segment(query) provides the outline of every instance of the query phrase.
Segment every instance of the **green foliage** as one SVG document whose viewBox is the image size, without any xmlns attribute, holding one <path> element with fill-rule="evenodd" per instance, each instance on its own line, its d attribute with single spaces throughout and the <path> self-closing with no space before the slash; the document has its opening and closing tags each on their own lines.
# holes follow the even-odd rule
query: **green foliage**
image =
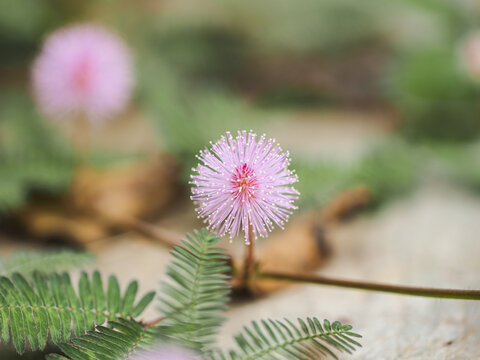
<svg viewBox="0 0 480 360">
<path fill-rule="evenodd" d="M 418 25 L 405 42 L 405 46 L 394 60 L 385 82 L 391 101 L 399 110 L 404 122 L 403 133 L 406 137 L 417 141 L 434 140 L 460 141 L 471 140 L 480 134 L 480 124 L 477 116 L 480 106 L 478 100 L 480 93 L 479 84 L 469 78 L 461 55 L 463 42 L 467 34 L 478 29 L 478 18 L 474 3 L 445 0 L 409 0 L 397 2 L 406 5 L 414 11 L 409 18 L 421 17 L 421 22 L 417 19 Z"/>
<path fill-rule="evenodd" d="M 471 80 L 462 72 L 457 51 L 458 44 L 443 47 L 445 48 L 424 49 L 418 50 L 404 56 L 401 62 L 394 67 L 390 78 L 391 94 L 392 100 L 400 110 L 405 120 L 404 132 L 407 137 L 418 140 L 468 140 L 480 134 L 480 123 L 478 119 L 480 87 Z"/>
<path fill-rule="evenodd" d="M 372 151 L 353 169 L 352 176 L 352 185 L 363 185 L 369 188 L 372 194 L 373 205 L 378 205 L 383 203 L 387 200 L 406 193 L 413 188 L 418 182 L 421 175 L 420 170 L 420 165 L 422 157 L 422 153 L 417 149 L 414 150 L 404 143 L 398 142 L 392 140 L 388 145 L 380 146 Z"/>
<path fill-rule="evenodd" d="M 47 273 L 71 270 L 93 262 L 94 258 L 93 254 L 86 252 L 67 250 L 46 251 L 34 250 L 24 250 L 14 252 L 7 257 L 3 258 L 0 257 L 0 275 L 9 276 L 16 272 L 26 277 L 30 276 L 35 271 L 42 273 Z"/>
<path fill-rule="evenodd" d="M 194 29 L 198 31 L 198 23 L 208 27 L 212 24 L 222 24 L 226 32 L 234 30 L 244 36 L 251 45 L 250 54 L 254 54 L 263 51 L 291 54 L 296 53 L 310 53 L 319 52 L 326 53 L 346 49 L 378 37 L 383 29 L 381 19 L 383 2 L 375 0 L 363 1 L 361 4 L 354 0 L 344 0 L 340 1 L 330 0 L 317 1 L 313 0 L 305 0 L 298 2 L 267 0 L 262 1 L 246 0 L 241 2 L 234 0 L 206 0 L 199 6 L 192 5 L 195 16 L 192 22 L 192 17 L 178 11 L 165 11 L 160 21 L 168 23 L 181 24 L 187 28 L 197 25 Z M 339 23 L 338 19 L 347 19 L 347 22 Z M 264 27 L 268 23 L 268 30 Z"/>
<path fill-rule="evenodd" d="M 431 144 L 429 148 L 431 157 L 443 171 L 446 176 L 458 183 L 480 192 L 480 144 L 476 143 L 468 144 L 462 146 L 449 144 Z"/>
<path fill-rule="evenodd" d="M 252 323 L 253 330 L 244 327 L 245 334 L 240 334 L 235 338 L 240 350 L 230 350 L 227 355 L 211 347 L 213 336 L 217 331 L 223 319 L 220 313 L 225 310 L 229 291 L 229 275 L 224 275 L 232 270 L 226 264 L 227 257 L 222 250 L 214 247 L 220 239 L 207 233 L 204 228 L 201 232 L 195 231 L 193 236 L 187 234 L 188 241 L 183 240 L 183 246 L 176 246 L 172 253 L 174 258 L 167 270 L 170 282 L 164 284 L 160 307 L 165 318 L 161 324 L 161 331 L 167 338 L 181 344 L 201 351 L 212 359 L 280 359 L 284 358 L 317 359 L 319 355 L 335 355 L 331 349 L 351 353 L 359 344 L 352 338 L 361 336 L 351 332 L 351 327 L 335 321 L 332 325 L 325 319 L 324 328 L 316 318 L 307 319 L 308 327 L 303 320 L 299 319 L 300 328 L 289 321 L 262 321 L 260 327 L 256 321 Z"/>
<path fill-rule="evenodd" d="M 152 35 L 155 39 L 153 46 L 159 53 L 163 60 L 179 72 L 179 75 L 193 83 L 205 85 L 214 82 L 222 84 L 235 79 L 245 62 L 249 48 L 244 35 L 227 27 L 214 24 L 181 24 L 177 22 L 169 26 L 164 26 L 154 31 Z"/>
<path fill-rule="evenodd" d="M 223 320 L 222 314 L 229 299 L 231 267 L 227 263 L 228 257 L 224 250 L 216 247 L 220 239 L 203 229 L 190 235 L 172 250 L 173 260 L 167 268 L 168 281 L 164 282 L 160 302 L 160 311 L 163 316 L 155 322 L 144 324 L 134 320 L 152 300 L 155 293 L 151 291 L 135 304 L 137 281 L 131 282 L 122 297 L 117 279 L 111 275 L 105 291 L 99 272 L 94 272 L 90 280 L 85 272 L 80 275 L 77 294 L 73 288 L 69 275 L 53 273 L 48 278 L 35 271 L 30 284 L 22 275 L 16 273 L 9 277 L 0 276 L 0 338 L 5 342 L 12 342 L 18 354 L 23 354 L 28 344 L 31 350 L 43 349 L 49 339 L 64 353 L 47 355 L 47 360 L 115 360 L 128 359 L 133 354 L 153 347 L 160 342 L 168 342 L 182 345 L 198 352 L 206 359 L 242 360 L 265 359 L 317 359 L 321 356 L 336 356 L 337 352 L 351 352 L 361 345 L 353 339 L 361 336 L 350 331 L 351 326 L 325 320 L 322 325 L 316 318 L 298 319 L 298 326 L 288 320 L 254 322 L 235 338 L 238 348 L 225 352 L 213 346 L 214 338 Z"/>
<path fill-rule="evenodd" d="M 300 201 L 302 208 L 307 207 L 313 207 L 325 205 L 333 197 L 337 194 L 346 189 L 351 185 L 351 170 L 349 166 L 344 166 L 324 160 L 311 161 L 307 161 L 300 159 L 294 157 L 292 167 L 298 175 L 299 181 L 296 187 L 300 193 Z"/>
<path fill-rule="evenodd" d="M 204 88 L 196 91 L 187 86 L 188 82 L 180 78 L 172 68 L 162 62 L 161 58 L 154 57 L 142 62 L 139 85 L 141 101 L 144 107 L 151 115 L 149 119 L 160 143 L 165 144 L 168 151 L 177 156 L 183 165 L 185 173 L 184 179 L 189 178 L 191 167 L 196 165 L 195 154 L 213 139 L 218 138 L 227 131 L 235 132 L 240 129 L 253 128 L 259 125 L 253 120 L 259 120 L 256 111 L 234 96 L 217 88 Z"/>
<path fill-rule="evenodd" d="M 85 9 L 84 5 L 90 1 L 81 1 L 73 0 L 68 2 L 53 0 L 47 0 L 39 2 L 34 0 L 26 0 L 22 2 L 20 7 L 16 0 L 1 0 L 0 5 L 0 50 L 2 57 L 0 60 L 0 65 L 7 63 L 16 64 L 15 69 L 20 65 L 25 66 L 29 64 L 33 55 L 38 50 L 39 44 L 49 32 L 81 16 Z"/>
<path fill-rule="evenodd" d="M 31 102 L 25 95 L 19 92 L 3 93 L 0 98 L 0 212 L 20 206 L 24 203 L 29 192 L 33 190 L 39 190 L 49 192 L 62 192 L 68 187 L 71 181 L 74 161 L 71 149 L 56 136 L 54 131 L 43 122 L 35 111 Z"/>
<path fill-rule="evenodd" d="M 275 320 L 263 320 L 259 323 L 253 320 L 251 327 L 244 327 L 244 332 L 234 337 L 240 350 L 230 350 L 228 358 L 245 360 L 268 359 L 317 359 L 329 356 L 337 358 L 335 351 L 351 353 L 361 346 L 354 338 L 358 338 L 362 336 L 350 331 L 353 328 L 349 325 L 343 325 L 337 321 L 331 324 L 328 320 L 324 320 L 323 325 L 316 317 L 303 320 L 299 318 L 297 326 L 287 318 L 283 321 Z M 226 355 L 220 357 L 227 359 Z"/>
<path fill-rule="evenodd" d="M 25 93 L 12 91 L 0 95 L 0 213 L 8 211 L 22 206 L 28 199 L 29 194 L 34 193 L 58 194 L 66 192 L 71 184 L 74 166 L 77 161 L 74 151 L 67 139 L 63 139 L 53 126 L 39 116 L 31 101 Z M 109 166 L 121 162 L 138 160 L 138 155 L 126 153 L 113 153 L 109 151 L 97 151 L 93 148 L 88 157 L 82 160 L 94 166 Z"/>
<path fill-rule="evenodd" d="M 96 324 L 102 324 L 107 320 L 113 320 L 138 316 L 153 299 L 154 292 L 150 292 L 135 304 L 135 300 L 138 285 L 135 280 L 128 285 L 125 295 L 121 296 L 118 280 L 113 276 L 109 278 L 107 292 L 103 286 L 99 272 L 94 272 L 90 280 L 84 271 L 80 277 L 78 284 L 78 296 L 74 289 L 69 275 L 65 273 L 61 275 L 54 273 L 47 278 L 36 271 L 33 275 L 31 285 L 22 275 L 15 273 L 9 278 L 4 276 L 0 277 L 0 299 L 1 339 L 5 342 L 12 341 L 18 353 L 23 353 L 26 348 L 26 339 L 32 350 L 44 348 L 48 338 L 56 344 L 68 341 L 72 336 L 77 337 L 94 328 Z"/>
<path fill-rule="evenodd" d="M 144 326 L 132 319 L 126 320 L 121 318 L 116 321 L 109 321 L 107 326 L 97 326 L 95 331 L 89 331 L 84 335 L 74 338 L 70 342 L 59 344 L 59 347 L 68 357 L 61 356 L 56 354 L 48 355 L 46 359 L 51 360 L 71 359 L 76 360 L 103 360 L 126 359 L 136 352 L 150 345 L 155 342 L 155 330 Z"/>
<path fill-rule="evenodd" d="M 427 34 L 433 36 L 442 41 L 439 44 L 458 40 L 458 37 L 464 34 L 468 29 L 476 26 L 477 16 L 474 3 L 465 2 L 458 2 L 447 0 L 399 0 L 398 2 L 403 5 L 407 5 L 413 11 L 417 14 L 421 13 L 437 21 L 439 28 L 429 30 L 433 32 L 437 32 L 437 34 Z M 411 41 L 415 43 L 416 38 Z"/>
<path fill-rule="evenodd" d="M 182 240 L 183 246 L 177 246 L 171 251 L 174 259 L 168 267 L 166 273 L 170 281 L 163 283 L 160 305 L 160 311 L 166 317 L 162 324 L 174 341 L 199 350 L 206 350 L 213 342 L 216 334 L 224 318 L 220 313 L 226 310 L 226 305 L 229 299 L 230 287 L 228 273 L 232 270 L 226 263 L 228 258 L 223 249 L 213 247 L 221 240 L 204 229 L 200 231 L 194 231 L 194 235 L 187 234 L 188 241 Z"/>
<path fill-rule="evenodd" d="M 300 200 L 303 206 L 322 206 L 336 195 L 350 188 L 362 185 L 367 187 L 371 191 L 373 206 L 380 205 L 392 198 L 406 193 L 416 186 L 422 173 L 420 165 L 425 159 L 420 149 L 412 147 L 397 139 L 391 139 L 388 144 L 376 146 L 362 158 L 353 164 L 342 165 L 320 160 L 316 162 L 297 160 L 292 167 L 296 169 L 299 178 L 298 189 L 301 195 Z"/>
</svg>

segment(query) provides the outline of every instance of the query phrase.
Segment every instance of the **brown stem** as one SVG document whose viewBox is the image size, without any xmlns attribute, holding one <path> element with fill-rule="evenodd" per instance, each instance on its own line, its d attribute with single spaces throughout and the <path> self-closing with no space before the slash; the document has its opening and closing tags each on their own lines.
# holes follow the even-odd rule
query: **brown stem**
<svg viewBox="0 0 480 360">
<path fill-rule="evenodd" d="M 71 136 L 71 141 L 72 141 L 76 158 L 76 167 L 84 165 L 87 163 L 90 152 L 90 142 L 91 130 L 89 122 L 84 113 L 80 113 L 72 119 Z"/>
<path fill-rule="evenodd" d="M 254 241 L 255 242 L 252 226 L 249 224 L 249 236 L 250 242 L 246 245 L 246 249 L 243 263 L 243 267 L 242 276 L 243 284 L 247 287 L 249 287 L 251 279 L 254 277 L 255 269 Z"/>
<path fill-rule="evenodd" d="M 73 145 L 74 157 L 74 165 L 71 186 L 73 196 L 71 201 L 75 204 L 78 200 L 74 194 L 82 194 L 83 192 L 82 174 L 85 169 L 87 163 L 90 150 L 90 140 L 89 142 L 90 132 L 88 121 L 83 114 L 80 114 L 74 118 L 71 129 L 71 140 Z"/>
<path fill-rule="evenodd" d="M 148 322 L 142 322 L 142 324 L 145 328 L 149 328 L 153 327 L 157 325 L 166 318 L 163 316 L 159 317 L 158 318 Z"/>
<path fill-rule="evenodd" d="M 266 279 L 282 280 L 300 283 L 307 283 L 324 285 L 365 290 L 398 294 L 415 296 L 450 299 L 480 300 L 480 290 L 472 290 L 452 289 L 419 287 L 398 285 L 393 285 L 382 283 L 378 283 L 332 278 L 319 275 L 310 275 L 292 274 L 272 272 L 257 272 L 256 277 Z"/>
<path fill-rule="evenodd" d="M 72 134 L 71 133 L 73 145 L 75 147 L 74 151 L 76 152 L 77 156 L 77 160 L 81 166 L 82 165 L 87 162 L 90 151 L 90 139 L 91 133 L 90 128 L 90 124 L 88 120 L 84 114 L 80 114 L 73 119 Z"/>
<path fill-rule="evenodd" d="M 178 244 L 180 239 L 182 238 L 181 234 L 176 233 L 176 232 L 148 222 L 142 220 L 134 217 L 124 216 L 120 218 L 113 219 L 109 219 L 105 216 L 110 222 L 118 224 L 126 229 L 132 230 L 145 236 L 149 238 L 157 241 L 169 248 L 173 248 L 174 245 Z"/>
</svg>

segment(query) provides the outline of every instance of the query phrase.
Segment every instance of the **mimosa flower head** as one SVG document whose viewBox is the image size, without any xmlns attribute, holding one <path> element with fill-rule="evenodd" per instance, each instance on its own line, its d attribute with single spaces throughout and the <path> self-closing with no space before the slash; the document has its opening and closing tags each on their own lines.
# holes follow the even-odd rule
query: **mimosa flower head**
<svg viewBox="0 0 480 360">
<path fill-rule="evenodd" d="M 293 203 L 298 197 L 299 193 L 291 186 L 299 180 L 294 172 L 288 169 L 290 160 L 288 152 L 283 152 L 275 140 L 266 138 L 264 134 L 258 138 L 254 132 L 239 131 L 235 139 L 228 131 L 217 143 L 211 143 L 211 148 L 201 151 L 198 157 L 200 164 L 195 168 L 192 177 L 192 199 L 196 203 L 199 216 L 207 223 L 209 228 L 222 236 L 229 232 L 231 241 L 243 231 L 247 245 L 258 236 L 265 237 L 276 225 L 282 229 L 292 211 L 297 208 Z M 250 237 L 249 226 L 252 231 L 254 239 Z"/>
<path fill-rule="evenodd" d="M 465 37 L 461 43 L 460 52 L 461 65 L 466 69 L 470 76 L 477 80 L 480 80 L 480 30 L 476 30 Z"/>
<path fill-rule="evenodd" d="M 90 24 L 81 24 L 60 29 L 56 31 L 47 38 L 40 53 L 33 64 L 32 71 L 32 86 L 36 102 L 42 113 L 49 118 L 62 119 L 80 113 L 93 123 L 109 118 L 124 110 L 130 98 L 133 84 L 133 72 L 131 54 L 122 40 L 117 36 L 102 26 Z"/>
</svg>

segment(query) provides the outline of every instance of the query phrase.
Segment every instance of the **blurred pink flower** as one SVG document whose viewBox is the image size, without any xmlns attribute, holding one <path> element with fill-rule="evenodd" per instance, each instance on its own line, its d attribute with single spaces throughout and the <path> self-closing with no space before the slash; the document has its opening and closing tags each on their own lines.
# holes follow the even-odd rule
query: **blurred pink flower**
<svg viewBox="0 0 480 360">
<path fill-rule="evenodd" d="M 462 65 L 465 66 L 470 75 L 479 80 L 480 78 L 480 29 L 471 33 L 463 40 L 461 48 L 460 55 L 462 61 Z"/>
<path fill-rule="evenodd" d="M 185 350 L 178 348 L 170 346 L 166 346 L 164 347 L 160 347 L 156 349 L 140 353 L 133 357 L 133 360 L 200 360 L 201 358 L 190 353 Z"/>
<path fill-rule="evenodd" d="M 133 72 L 130 52 L 122 40 L 105 28 L 98 25 L 88 24 L 81 24 L 59 29 L 47 38 L 40 53 L 33 64 L 32 75 L 34 96 L 41 111 L 50 118 L 59 119 L 79 113 L 87 117 L 90 121 L 95 122 L 111 117 L 123 110 L 127 105 L 132 91 L 133 79 Z"/>
<path fill-rule="evenodd" d="M 282 228 L 295 206 L 292 202 L 297 199 L 299 194 L 291 185 L 298 181 L 297 176 L 288 167 L 290 161 L 288 152 L 283 152 L 278 144 L 272 139 L 266 139 L 264 134 L 257 140 L 257 135 L 252 132 L 240 131 L 235 139 L 228 131 L 217 143 L 211 143 L 211 150 L 205 149 L 198 157 L 201 163 L 194 169 L 195 173 L 192 177 L 192 199 L 198 206 L 197 210 L 200 216 L 208 223 L 208 227 L 222 236 L 229 232 L 231 240 L 239 235 L 240 230 L 244 232 L 246 243 L 250 243 L 249 224 L 252 229 L 254 238 L 267 236 L 275 224 Z"/>
</svg>

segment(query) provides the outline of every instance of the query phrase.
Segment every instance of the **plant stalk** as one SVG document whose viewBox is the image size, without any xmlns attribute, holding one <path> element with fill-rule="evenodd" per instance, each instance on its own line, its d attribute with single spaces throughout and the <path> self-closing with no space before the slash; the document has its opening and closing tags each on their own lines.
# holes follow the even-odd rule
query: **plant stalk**
<svg viewBox="0 0 480 360">
<path fill-rule="evenodd" d="M 242 276 L 243 284 L 247 287 L 249 287 L 251 281 L 255 275 L 255 262 L 254 243 L 255 241 L 252 227 L 253 226 L 249 225 L 249 236 L 250 242 L 246 245 L 246 249 L 243 263 L 243 267 Z"/>
<path fill-rule="evenodd" d="M 78 198 L 76 194 L 82 193 L 82 176 L 87 164 L 90 150 L 90 130 L 88 121 L 84 115 L 85 114 L 78 114 L 73 120 L 71 131 L 71 139 L 73 147 L 74 164 L 72 177 L 71 188 L 72 202 L 78 205 Z"/>
<path fill-rule="evenodd" d="M 443 288 L 433 288 L 385 284 L 387 283 L 379 283 L 342 279 L 332 278 L 319 275 L 314 275 L 292 274 L 272 272 L 260 272 L 255 273 L 257 277 L 263 279 L 268 279 L 295 282 L 298 283 L 307 283 L 347 288 L 381 292 L 422 297 L 449 299 L 474 300 L 480 300 L 480 290 L 449 289 Z"/>
<path fill-rule="evenodd" d="M 91 145 L 90 143 L 91 129 L 90 124 L 84 113 L 77 115 L 73 120 L 72 131 L 72 135 L 71 133 L 76 159 L 76 167 L 81 166 L 87 163 L 90 152 Z"/>
</svg>

